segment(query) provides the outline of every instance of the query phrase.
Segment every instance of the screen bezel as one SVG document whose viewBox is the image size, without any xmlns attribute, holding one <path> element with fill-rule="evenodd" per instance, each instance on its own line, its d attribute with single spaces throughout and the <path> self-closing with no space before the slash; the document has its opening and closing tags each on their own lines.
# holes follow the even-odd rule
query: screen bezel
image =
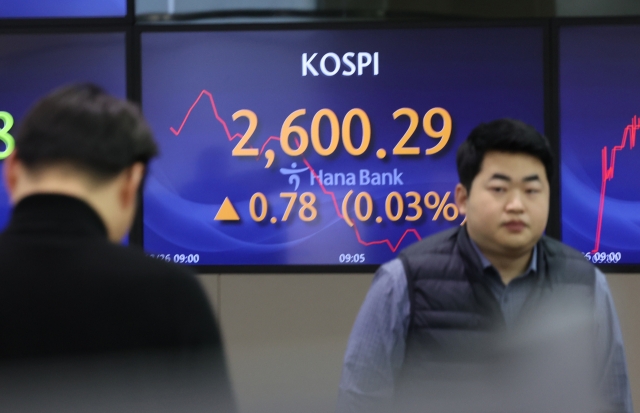
<svg viewBox="0 0 640 413">
<path fill-rule="evenodd" d="M 132 83 L 133 75 L 132 71 L 133 51 L 132 43 L 133 35 L 133 27 L 122 19 L 117 25 L 112 24 L 110 25 L 104 24 L 96 25 L 91 22 L 94 19 L 87 19 L 90 21 L 77 22 L 65 25 L 39 25 L 25 24 L 19 27 L 12 27 L 0 26 L 0 35 L 37 35 L 60 34 L 76 34 L 80 35 L 89 34 L 95 34 L 120 33 L 124 35 L 125 68 L 125 96 L 130 100 L 135 101 L 132 91 L 136 89 Z M 133 227 L 129 234 L 129 241 L 128 245 L 137 248 L 141 248 L 141 243 L 135 241 Z"/>
<path fill-rule="evenodd" d="M 543 57 L 541 62 L 543 71 L 543 113 L 545 125 L 545 134 L 549 137 L 552 114 L 549 109 L 551 98 L 550 80 L 549 41 L 550 24 L 549 19 L 528 19 L 515 21 L 495 20 L 471 20 L 428 22 L 404 21 L 336 22 L 290 23 L 266 24 L 200 24 L 196 25 L 180 24 L 162 24 L 158 25 L 142 24 L 134 26 L 133 42 L 135 51 L 133 55 L 135 60 L 132 65 L 135 72 L 133 83 L 137 89 L 132 92 L 136 102 L 143 106 L 142 98 L 142 76 L 141 53 L 142 36 L 146 33 L 169 32 L 178 32 L 182 33 L 197 32 L 288 30 L 378 30 L 401 29 L 461 28 L 521 28 L 532 27 L 541 29 Z M 379 264 L 350 264 L 328 265 L 321 264 L 307 265 L 263 265 L 190 265 L 189 267 L 202 274 L 241 273 L 253 274 L 292 273 L 372 273 L 378 268 Z M 144 251 L 143 234 L 143 200 L 141 195 L 135 226 L 131 232 L 135 237 L 135 241 Z M 553 235 L 558 233 L 555 228 L 547 228 L 548 234 Z M 550 216 L 557 213 L 550 209 Z"/>
<path fill-rule="evenodd" d="M 547 235 L 557 239 L 561 237 L 560 161 L 559 140 L 561 113 L 560 109 L 559 58 L 560 28 L 569 26 L 640 25 L 640 17 L 583 17 L 495 20 L 465 20 L 425 21 L 421 20 L 399 21 L 355 21 L 335 20 L 326 22 L 284 23 L 259 23 L 227 24 L 221 18 L 220 23 L 210 24 L 135 23 L 135 0 L 127 0 L 127 16 L 120 18 L 34 18 L 26 19 L 0 18 L 0 33 L 31 34 L 124 32 L 126 37 L 126 86 L 128 98 L 139 103 L 141 99 L 141 54 L 140 43 L 142 34 L 146 32 L 170 32 L 252 30 L 347 29 L 421 28 L 513 27 L 539 27 L 543 28 L 544 102 L 545 133 L 549 139 L 556 156 L 554 160 L 556 174 L 551 180 L 551 197 Z M 379 265 L 364 265 L 246 266 L 191 266 L 200 273 L 324 273 L 328 272 L 363 273 L 372 272 Z M 130 245 L 142 248 L 142 198 L 140 194 L 140 203 L 130 235 Z M 640 264 L 606 264 L 597 266 L 606 273 L 640 273 Z"/>
</svg>

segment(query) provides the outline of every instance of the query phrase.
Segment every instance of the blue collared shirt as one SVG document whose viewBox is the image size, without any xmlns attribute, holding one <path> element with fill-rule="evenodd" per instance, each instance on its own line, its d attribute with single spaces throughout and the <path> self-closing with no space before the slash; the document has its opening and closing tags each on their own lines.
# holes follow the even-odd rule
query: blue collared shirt
<svg viewBox="0 0 640 413">
<path fill-rule="evenodd" d="M 410 313 L 410 305 L 406 278 L 402 262 L 397 258 L 379 267 L 352 329 L 345 354 L 339 390 L 337 410 L 341 412 L 370 411 L 372 407 L 386 404 L 393 398 L 395 383 L 403 363 Z M 596 327 L 596 347 L 603 361 L 603 379 L 606 396 L 611 404 L 621 406 L 625 413 L 633 413 L 622 335 L 612 297 L 604 274 L 596 268 L 594 299 L 594 312 Z M 535 284 L 537 271 L 537 249 L 534 248 L 531 261 L 526 271 L 505 286 L 497 272 L 479 250 L 476 245 L 472 243 L 482 262 L 492 292 L 500 304 L 507 327 L 512 326 L 524 304 L 526 298 Z"/>
<path fill-rule="evenodd" d="M 528 268 L 520 275 L 514 279 L 507 285 L 504 284 L 499 274 L 493 267 L 487 258 L 482 254 L 477 245 L 473 240 L 469 239 L 472 246 L 480 258 L 483 267 L 484 273 L 487 277 L 489 287 L 493 295 L 499 302 L 505 321 L 507 327 L 511 327 L 517 318 L 531 290 L 534 286 L 536 282 L 537 262 L 537 246 L 534 247 Z"/>
</svg>

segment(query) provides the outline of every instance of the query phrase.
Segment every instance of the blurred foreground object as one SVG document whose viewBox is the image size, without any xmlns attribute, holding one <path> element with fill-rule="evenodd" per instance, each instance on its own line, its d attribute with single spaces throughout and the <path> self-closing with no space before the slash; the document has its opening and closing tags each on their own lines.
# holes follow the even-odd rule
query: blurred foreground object
<svg viewBox="0 0 640 413">
<path fill-rule="evenodd" d="M 36 104 L 21 123 L 14 153 L 4 161 L 5 183 L 14 207 L 8 227 L 0 236 L 0 332 L 0 411 L 95 412 L 191 412 L 206 411 L 233 412 L 235 407 L 219 332 L 205 295 L 189 270 L 147 257 L 141 252 L 118 244 L 129 231 L 135 213 L 139 188 L 143 180 L 147 163 L 157 152 L 150 130 L 136 106 L 108 95 L 95 85 L 73 85 L 56 90 Z"/>
</svg>

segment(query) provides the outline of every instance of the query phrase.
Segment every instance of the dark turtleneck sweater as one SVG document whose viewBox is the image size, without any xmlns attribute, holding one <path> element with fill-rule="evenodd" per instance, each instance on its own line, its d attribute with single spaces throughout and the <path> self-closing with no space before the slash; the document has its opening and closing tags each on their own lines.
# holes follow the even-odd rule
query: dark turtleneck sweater
<svg viewBox="0 0 640 413">
<path fill-rule="evenodd" d="M 140 251 L 108 242 L 105 226 L 99 216 L 89 205 L 78 199 L 62 195 L 43 194 L 26 197 L 16 205 L 7 228 L 0 236 L 0 367 L 25 362 L 75 359 L 79 357 L 108 359 L 115 356 L 132 355 L 172 354 L 172 371 L 184 370 L 176 360 L 188 360 L 200 369 L 195 373 L 203 381 L 214 380 L 227 411 L 232 409 L 233 404 L 219 332 L 206 298 L 196 279 L 187 269 L 147 257 Z M 0 373 L 0 387 L 7 378 Z M 194 363 L 203 354 L 207 355 Z"/>
</svg>

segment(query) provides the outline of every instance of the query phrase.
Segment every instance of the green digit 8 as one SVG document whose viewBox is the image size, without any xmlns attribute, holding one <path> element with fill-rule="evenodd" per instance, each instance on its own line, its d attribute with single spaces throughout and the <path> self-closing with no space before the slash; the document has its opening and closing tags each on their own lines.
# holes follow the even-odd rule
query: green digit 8
<svg viewBox="0 0 640 413">
<path fill-rule="evenodd" d="M 4 159 L 10 155 L 13 151 L 15 147 L 15 141 L 13 137 L 9 132 L 13 126 L 14 122 L 12 115 L 7 112 L 0 111 L 0 120 L 4 123 L 0 131 L 0 140 L 6 145 L 5 150 L 0 152 L 0 160 Z"/>
</svg>

